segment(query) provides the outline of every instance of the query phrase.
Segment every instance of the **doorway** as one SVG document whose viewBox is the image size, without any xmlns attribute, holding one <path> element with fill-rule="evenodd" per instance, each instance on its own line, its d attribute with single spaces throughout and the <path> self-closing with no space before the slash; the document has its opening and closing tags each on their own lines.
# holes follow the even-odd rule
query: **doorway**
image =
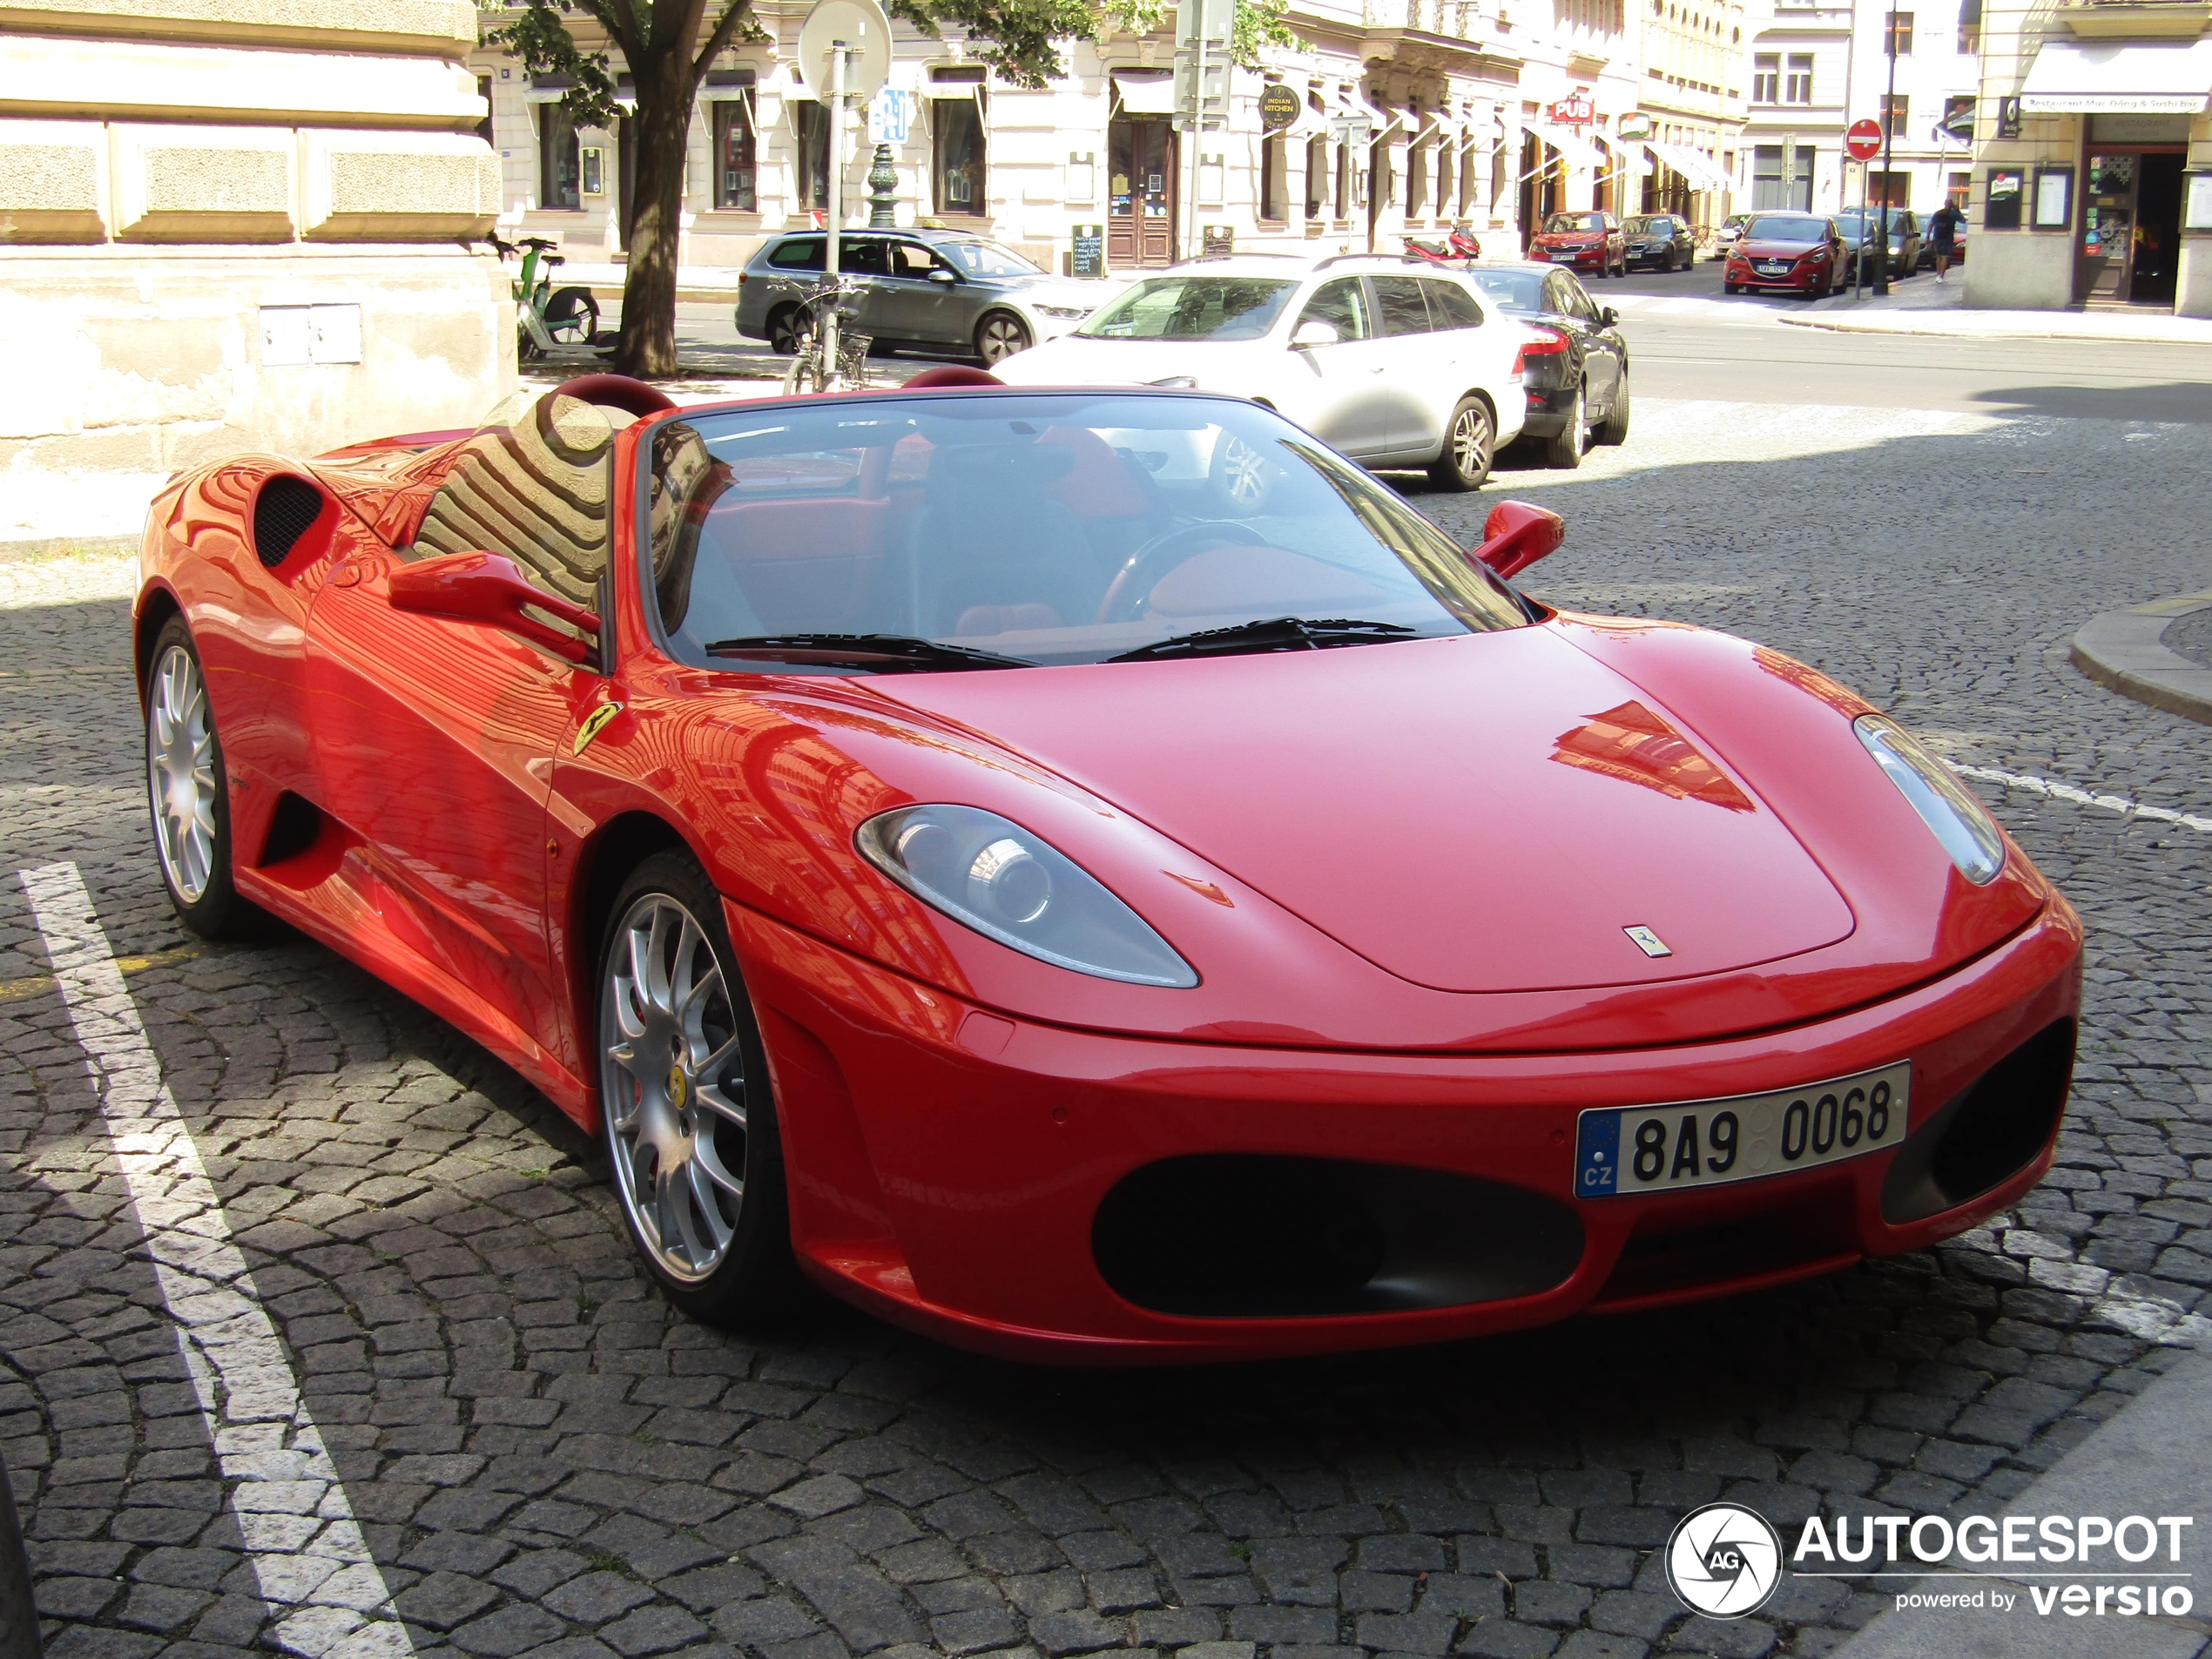
<svg viewBox="0 0 2212 1659">
<path fill-rule="evenodd" d="M 1107 260 L 1113 268 L 1157 268 L 1175 264 L 1179 147 L 1177 134 L 1166 118 L 1123 114 L 1115 117 L 1109 125 L 1109 185 Z"/>
<path fill-rule="evenodd" d="M 2086 304 L 2172 306 L 2175 300 L 2184 155 L 2179 149 L 2094 148 L 2087 156 L 2077 291 Z"/>
</svg>

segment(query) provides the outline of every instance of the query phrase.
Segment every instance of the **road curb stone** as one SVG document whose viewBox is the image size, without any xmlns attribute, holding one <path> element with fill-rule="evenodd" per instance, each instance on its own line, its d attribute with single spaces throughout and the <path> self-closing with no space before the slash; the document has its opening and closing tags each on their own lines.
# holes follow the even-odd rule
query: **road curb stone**
<svg viewBox="0 0 2212 1659">
<path fill-rule="evenodd" d="M 2163 644 L 2163 637 L 2181 619 L 2212 607 L 2212 590 L 2173 597 L 2093 617 L 2075 635 L 2069 651 L 2072 662 L 2087 677 L 2138 702 L 2201 722 L 2212 724 L 2212 669 L 2181 655 Z"/>
</svg>

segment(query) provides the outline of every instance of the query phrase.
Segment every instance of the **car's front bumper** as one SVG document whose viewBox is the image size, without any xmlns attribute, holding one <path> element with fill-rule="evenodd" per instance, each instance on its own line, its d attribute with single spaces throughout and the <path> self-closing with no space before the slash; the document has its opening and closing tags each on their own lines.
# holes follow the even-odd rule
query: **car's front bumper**
<svg viewBox="0 0 2212 1659">
<path fill-rule="evenodd" d="M 1553 250 L 1542 248 L 1532 249 L 1529 257 L 1532 261 L 1553 265 L 1576 270 L 1602 270 L 1609 259 L 1607 251 L 1600 246 L 1579 250 Z"/>
<path fill-rule="evenodd" d="M 1926 1157 L 1925 1127 L 2007 1056 L 2061 1027 L 2067 1061 L 2050 1083 L 2063 1093 L 2079 998 L 2080 925 L 2060 900 L 1984 956 L 1914 990 L 1808 1025 L 1748 1037 L 1624 1052 L 1457 1055 L 1320 1051 L 1156 1041 L 1045 1026 L 976 1008 L 732 905 L 728 920 L 765 1032 L 786 1150 L 796 1247 L 808 1272 L 828 1288 L 892 1321 L 962 1345 L 1023 1359 L 1082 1364 L 1209 1360 L 1427 1342 L 1757 1288 L 1918 1247 L 1962 1231 L 2013 1201 L 2048 1168 L 2058 1112 L 2001 1179 L 1903 1220 L 1885 1214 L 1884 1183 L 1898 1159 Z M 1172 1213 L 1176 1179 L 1143 1189 L 1170 1210 L 1140 1218 L 1153 1238 L 1220 1239 L 1215 1208 L 1314 1234 L 1349 1222 L 1344 1214 L 1267 1217 L 1236 1170 L 1300 1158 L 1337 1168 L 1488 1196 L 1460 1215 L 1462 1237 L 1493 1236 L 1460 1267 L 1513 1288 L 1500 1298 L 1366 1311 L 1195 1316 L 1136 1305 L 1111 1289 L 1093 1244 L 1103 1201 L 1136 1170 L 1213 1172 L 1198 1211 Z M 1902 1148 L 1737 1184 L 1577 1202 L 1570 1195 L 1580 1111 L 1791 1089 L 1904 1060 L 1912 1062 L 1909 1138 Z M 1552 1241 L 1522 1247 L 1493 1217 Z"/>
<path fill-rule="evenodd" d="M 1744 287 L 1790 292 L 1811 291 L 1818 286 L 1820 275 L 1826 267 L 1821 265 L 1804 266 L 1794 265 L 1787 271 L 1778 274 L 1761 273 L 1747 263 L 1729 269 L 1724 280 Z"/>
</svg>

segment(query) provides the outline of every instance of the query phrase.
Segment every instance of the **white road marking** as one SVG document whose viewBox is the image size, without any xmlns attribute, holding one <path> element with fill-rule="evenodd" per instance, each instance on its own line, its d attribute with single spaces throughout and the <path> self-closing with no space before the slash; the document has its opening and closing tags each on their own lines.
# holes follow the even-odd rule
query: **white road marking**
<svg viewBox="0 0 2212 1659">
<path fill-rule="evenodd" d="M 280 1336 L 257 1297 L 248 1268 L 152 1049 L 77 865 L 64 862 L 19 872 L 78 1040 L 192 1380 L 237 1522 L 282 1649 L 309 1659 L 407 1659 L 414 1652 L 323 1440 L 303 1401 Z"/>
<path fill-rule="evenodd" d="M 2123 796 L 2097 792 L 2040 777 L 1946 760 L 1950 768 L 1961 775 L 2074 803 L 2120 813 L 2135 819 L 2170 823 L 2199 832 L 2212 832 L 2212 817 L 2188 814 L 2174 809 L 2148 806 Z"/>
</svg>

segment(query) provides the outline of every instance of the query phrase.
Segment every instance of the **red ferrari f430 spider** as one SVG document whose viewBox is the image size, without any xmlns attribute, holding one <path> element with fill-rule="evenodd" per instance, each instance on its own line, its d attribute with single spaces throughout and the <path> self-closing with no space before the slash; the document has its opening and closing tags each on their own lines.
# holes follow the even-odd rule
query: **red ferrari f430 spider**
<svg viewBox="0 0 2212 1659">
<path fill-rule="evenodd" d="M 1193 392 L 948 385 L 679 408 L 639 383 L 598 375 L 504 408 L 481 428 L 368 442 L 309 461 L 246 456 L 180 476 L 150 516 L 135 628 L 158 861 L 185 923 L 217 934 L 273 914 L 351 958 L 485 1044 L 603 1142 L 633 1243 L 670 1299 L 707 1320 L 756 1318 L 806 1279 L 918 1332 L 1005 1355 L 1073 1362 L 1211 1359 L 1437 1340 L 1777 1284 L 1953 1235 L 2015 1199 L 2047 1169 L 2073 1069 L 2081 938 L 2075 914 L 1949 771 L 1893 721 L 1808 666 L 1719 632 L 1550 610 L 1510 580 L 1559 543 L 1557 517 L 1508 502 L 1471 553 L 1356 467 L 1261 406 Z"/>
</svg>

